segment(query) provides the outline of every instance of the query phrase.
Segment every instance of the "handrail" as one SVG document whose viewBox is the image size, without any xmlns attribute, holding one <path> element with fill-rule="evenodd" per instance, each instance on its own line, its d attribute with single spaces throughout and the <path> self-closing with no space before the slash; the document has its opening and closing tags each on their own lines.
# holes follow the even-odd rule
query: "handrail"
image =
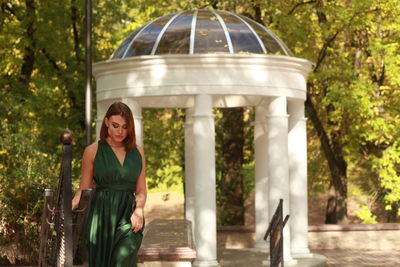
<svg viewBox="0 0 400 267">
<path fill-rule="evenodd" d="M 269 255 L 270 259 L 270 267 L 277 267 L 279 266 L 284 267 L 283 243 L 283 229 L 289 219 L 289 215 L 287 215 L 283 219 L 283 199 L 280 199 L 278 206 L 270 222 L 267 230 L 264 237 L 266 241 L 269 235 L 270 251 Z"/>
<path fill-rule="evenodd" d="M 60 140 L 63 145 L 62 162 L 59 181 L 56 191 L 49 189 L 45 189 L 44 195 L 44 201 L 41 225 L 39 257 L 39 266 L 61 266 L 72 267 L 77 254 L 78 243 L 81 238 L 82 230 L 89 206 L 91 195 L 91 189 L 83 190 L 77 211 L 72 211 L 72 147 L 73 135 L 70 130 L 65 130 L 61 133 Z"/>
</svg>

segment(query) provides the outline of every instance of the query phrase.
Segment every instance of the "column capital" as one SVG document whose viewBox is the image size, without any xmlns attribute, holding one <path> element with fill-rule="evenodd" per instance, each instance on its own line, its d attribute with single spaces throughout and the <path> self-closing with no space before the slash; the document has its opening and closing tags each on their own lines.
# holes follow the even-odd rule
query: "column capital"
<svg viewBox="0 0 400 267">
<path fill-rule="evenodd" d="M 212 102 L 212 96 L 207 94 L 198 94 L 200 95 L 196 95 L 195 98 L 192 117 L 197 117 L 201 116 L 206 117 L 210 117 L 210 115 L 213 115 L 212 110 L 213 105 Z"/>
<path fill-rule="evenodd" d="M 304 109 L 305 111 L 304 105 L 304 101 L 302 100 L 291 100 L 289 101 L 288 102 L 288 113 L 292 116 L 299 116 L 304 117 Z"/>
<path fill-rule="evenodd" d="M 187 126 L 191 127 L 193 124 L 193 108 L 186 108 L 185 113 L 185 126 Z"/>
<path fill-rule="evenodd" d="M 192 117 L 195 118 L 215 118 L 215 115 L 213 114 L 193 114 Z"/>
<path fill-rule="evenodd" d="M 125 97 L 121 98 L 121 102 L 122 101 L 127 105 L 128 105 L 132 112 L 132 114 L 134 121 L 136 139 L 136 143 L 141 146 L 143 146 L 144 142 L 144 138 L 143 125 L 142 107 L 139 104 L 134 98 L 130 97 Z"/>
<path fill-rule="evenodd" d="M 289 120 L 293 121 L 291 120 L 303 121 L 305 122 L 309 119 L 303 116 L 289 115 Z"/>
<path fill-rule="evenodd" d="M 278 116 L 287 115 L 287 100 L 285 96 L 279 96 L 277 97 L 270 97 L 269 100 L 267 108 L 268 112 L 268 115 L 273 116 Z"/>
<path fill-rule="evenodd" d="M 120 100 L 129 106 L 132 112 L 134 118 L 141 119 L 142 119 L 142 108 L 138 102 L 133 98 L 129 97 L 124 97 Z"/>
<path fill-rule="evenodd" d="M 268 119 L 280 118 L 284 118 L 285 119 L 289 118 L 289 115 L 268 115 L 268 113 L 265 117 Z"/>
<path fill-rule="evenodd" d="M 266 107 L 263 99 L 263 104 L 265 105 L 257 105 L 255 108 L 255 119 L 251 124 L 252 126 L 261 125 L 265 125 L 266 123 L 265 115 L 266 115 L 268 111 L 267 109 L 267 105 Z"/>
</svg>

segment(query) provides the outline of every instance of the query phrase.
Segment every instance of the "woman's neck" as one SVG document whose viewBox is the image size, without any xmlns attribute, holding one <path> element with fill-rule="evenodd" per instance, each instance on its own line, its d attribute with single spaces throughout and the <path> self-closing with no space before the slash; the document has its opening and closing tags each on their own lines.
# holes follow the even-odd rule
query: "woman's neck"
<svg viewBox="0 0 400 267">
<path fill-rule="evenodd" d="M 113 141 L 109 136 L 108 138 L 107 136 L 106 141 L 112 148 L 120 148 L 124 147 L 124 144 L 121 142 L 117 142 Z"/>
</svg>

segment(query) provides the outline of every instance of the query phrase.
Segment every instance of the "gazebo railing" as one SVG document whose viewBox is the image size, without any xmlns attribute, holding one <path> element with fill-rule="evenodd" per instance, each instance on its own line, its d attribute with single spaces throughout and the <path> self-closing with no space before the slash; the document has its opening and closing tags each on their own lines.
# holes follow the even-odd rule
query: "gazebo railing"
<svg viewBox="0 0 400 267">
<path fill-rule="evenodd" d="M 68 130 L 64 130 L 61 134 L 60 138 L 63 145 L 62 163 L 59 181 L 56 191 L 49 189 L 45 189 L 44 196 L 44 202 L 41 225 L 39 255 L 39 266 L 73 266 L 74 258 L 77 254 L 79 241 L 82 235 L 82 230 L 89 206 L 91 195 L 91 189 L 85 189 L 82 193 L 78 209 L 72 212 L 72 181 L 71 177 L 72 169 L 72 132 Z"/>
<path fill-rule="evenodd" d="M 264 239 L 266 241 L 269 235 L 270 239 L 270 246 L 269 244 L 270 251 L 269 255 L 270 259 L 270 267 L 284 267 L 283 241 L 283 229 L 289 218 L 289 214 L 283 219 L 283 199 L 280 199 L 278 206 L 270 222 L 267 230 L 265 234 Z"/>
</svg>

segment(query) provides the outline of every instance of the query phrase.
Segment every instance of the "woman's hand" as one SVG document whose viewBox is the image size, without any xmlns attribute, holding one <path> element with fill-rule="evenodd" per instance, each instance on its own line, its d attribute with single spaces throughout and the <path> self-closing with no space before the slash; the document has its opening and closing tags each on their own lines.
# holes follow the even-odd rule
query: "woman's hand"
<svg viewBox="0 0 400 267">
<path fill-rule="evenodd" d="M 79 189 L 76 193 L 73 199 L 72 200 L 72 210 L 74 210 L 78 208 L 81 196 L 82 190 Z"/>
<path fill-rule="evenodd" d="M 143 209 L 137 208 L 136 208 L 132 215 L 130 219 L 131 219 L 132 230 L 136 233 L 137 232 L 141 229 L 142 229 L 144 221 L 144 214 Z"/>
</svg>

